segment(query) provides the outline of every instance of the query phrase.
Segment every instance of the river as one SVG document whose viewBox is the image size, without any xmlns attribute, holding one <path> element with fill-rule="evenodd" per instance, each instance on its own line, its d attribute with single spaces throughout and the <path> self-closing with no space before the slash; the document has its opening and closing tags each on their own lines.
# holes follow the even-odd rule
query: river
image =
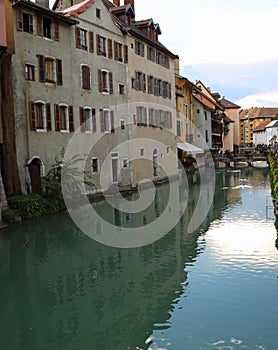
<svg viewBox="0 0 278 350">
<path fill-rule="evenodd" d="M 248 349 L 278 350 L 278 253 L 275 245 L 277 237 L 272 210 L 267 210 L 267 197 L 271 195 L 267 171 L 262 169 L 244 169 L 240 171 L 219 170 L 216 175 L 216 188 L 213 203 L 202 225 L 193 232 L 188 232 L 187 224 L 193 213 L 198 197 L 199 190 L 197 185 L 191 185 L 187 207 L 178 224 L 167 234 L 153 243 L 143 247 L 124 249 L 110 247 L 92 240 L 75 226 L 70 216 L 65 212 L 11 227 L 0 232 L 0 350 L 133 350 L 137 349 L 150 350 Z M 159 206 L 156 202 L 154 209 L 151 205 L 143 217 L 146 222 L 149 216 L 159 213 Z M 157 188 L 159 203 L 168 189 L 168 184 Z M 130 218 L 125 215 L 126 222 L 130 224 Z M 116 215 L 116 220 L 121 221 L 120 215 Z M 184 189 L 180 185 L 179 190 L 182 194 Z"/>
</svg>

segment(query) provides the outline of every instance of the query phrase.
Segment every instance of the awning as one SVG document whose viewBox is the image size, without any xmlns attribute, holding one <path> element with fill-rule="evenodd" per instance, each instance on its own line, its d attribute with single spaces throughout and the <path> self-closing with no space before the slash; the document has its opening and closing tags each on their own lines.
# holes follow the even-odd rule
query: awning
<svg viewBox="0 0 278 350">
<path fill-rule="evenodd" d="M 185 142 L 178 142 L 177 144 L 177 148 L 178 148 L 185 151 L 189 154 L 203 154 L 204 152 L 204 150 L 197 147 L 189 143 Z"/>
</svg>

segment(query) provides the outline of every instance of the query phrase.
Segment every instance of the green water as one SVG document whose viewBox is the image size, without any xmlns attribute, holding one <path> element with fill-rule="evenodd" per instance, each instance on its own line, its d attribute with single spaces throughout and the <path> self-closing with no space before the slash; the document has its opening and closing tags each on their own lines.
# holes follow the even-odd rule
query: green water
<svg viewBox="0 0 278 350">
<path fill-rule="evenodd" d="M 192 187 L 187 208 L 178 225 L 168 234 L 153 244 L 135 249 L 118 249 L 102 245 L 89 238 L 76 228 L 68 214 L 63 213 L 9 228 L 0 232 L 0 350 L 39 350 L 43 349 L 60 350 L 108 350 L 147 349 L 151 350 L 244 349 L 278 350 L 278 254 L 275 244 L 277 234 L 270 210 L 267 216 L 266 199 L 270 195 L 269 181 L 265 170 L 247 170 L 239 172 L 218 172 L 214 201 L 202 226 L 192 234 L 187 232 L 188 219 L 192 217 L 198 196 L 198 185 Z M 158 188 L 158 194 L 167 193 L 167 185 Z M 105 211 L 105 205 L 98 203 L 99 211 Z M 154 214 L 144 213 L 144 220 Z M 182 185 L 179 190 L 182 198 L 184 189 Z M 159 212 L 159 207 L 156 202 L 155 210 Z M 120 221 L 119 214 L 114 219 Z"/>
</svg>

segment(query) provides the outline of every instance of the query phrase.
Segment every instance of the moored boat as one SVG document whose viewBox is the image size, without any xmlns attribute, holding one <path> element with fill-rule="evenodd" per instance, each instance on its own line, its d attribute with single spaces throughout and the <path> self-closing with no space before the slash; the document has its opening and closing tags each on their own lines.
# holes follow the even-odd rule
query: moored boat
<svg viewBox="0 0 278 350">
<path fill-rule="evenodd" d="M 263 160 L 259 160 L 251 162 L 251 166 L 257 168 L 267 168 L 268 166 L 268 165 L 267 161 Z"/>
</svg>

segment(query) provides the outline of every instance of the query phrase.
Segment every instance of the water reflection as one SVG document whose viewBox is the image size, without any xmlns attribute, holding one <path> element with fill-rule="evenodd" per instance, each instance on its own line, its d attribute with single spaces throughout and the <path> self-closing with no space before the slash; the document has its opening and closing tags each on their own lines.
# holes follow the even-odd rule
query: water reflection
<svg viewBox="0 0 278 350">
<path fill-rule="evenodd" d="M 213 204 L 208 211 L 209 196 L 203 199 L 200 211 L 209 212 L 200 228 L 192 233 L 188 233 L 187 226 L 194 212 L 199 194 L 199 186 L 193 183 L 190 189 L 177 183 L 180 202 L 187 202 L 187 209 L 182 214 L 179 224 L 167 235 L 153 244 L 137 249 L 120 249 L 104 246 L 90 239 L 79 231 L 66 213 L 59 214 L 6 230 L 0 237 L 0 300 L 1 304 L 0 327 L 1 346 L 5 349 L 94 349 L 98 350 L 149 349 L 201 349 L 213 349 L 230 346 L 232 350 L 240 338 L 232 337 L 227 340 L 211 339 L 211 326 L 200 331 L 200 321 L 190 311 L 190 301 L 197 298 L 199 291 L 194 292 L 194 278 L 207 289 L 214 277 L 209 271 L 219 271 L 219 277 L 223 271 L 217 265 L 231 256 L 230 265 L 225 263 L 225 268 L 232 268 L 236 257 L 248 252 L 264 263 L 264 255 L 271 256 L 274 252 L 257 237 L 246 236 L 246 242 L 240 246 L 242 232 L 233 228 L 242 208 L 240 204 L 252 202 L 250 188 L 237 187 L 243 182 L 257 189 L 256 200 L 265 194 L 266 179 L 264 172 L 247 172 L 239 173 L 218 172 L 217 177 L 217 189 Z M 150 208 L 136 218 L 124 212 L 104 209 L 105 204 L 97 203 L 100 213 L 104 211 L 116 225 L 134 225 L 137 221 L 144 224 L 154 220 L 164 210 L 168 194 L 168 186 L 162 186 L 157 189 L 155 199 Z M 211 252 L 210 258 L 203 263 L 205 267 L 190 280 L 189 276 L 197 261 L 201 264 L 206 250 Z M 246 209 L 255 223 L 265 223 L 259 205 L 259 217 L 250 205 Z M 210 319 L 214 317 L 205 298 L 201 308 L 206 311 Z M 223 235 L 221 227 L 225 222 L 227 235 Z M 246 222 L 238 220 L 237 228 Z M 183 325 L 189 326 L 185 336 Z M 213 300 L 214 306 L 217 310 L 217 301 Z M 230 234 L 236 232 L 236 237 Z M 28 246 L 23 244 L 30 241 Z"/>
</svg>

